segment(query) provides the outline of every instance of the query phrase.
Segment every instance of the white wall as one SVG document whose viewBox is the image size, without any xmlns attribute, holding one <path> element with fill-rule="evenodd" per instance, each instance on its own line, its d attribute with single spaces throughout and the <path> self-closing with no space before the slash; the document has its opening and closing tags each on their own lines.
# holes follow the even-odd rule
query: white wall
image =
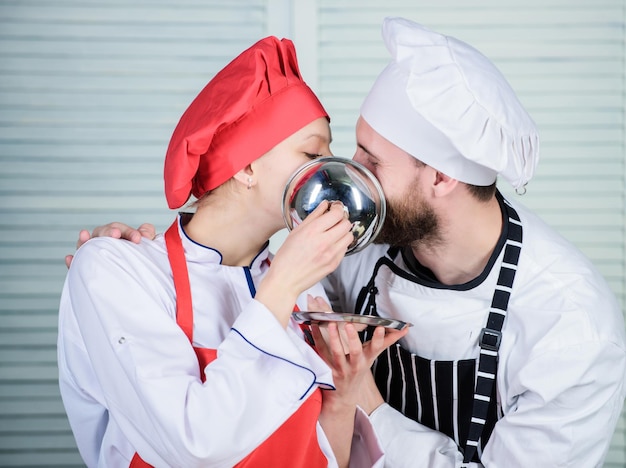
<svg viewBox="0 0 626 468">
<path fill-rule="evenodd" d="M 240 51 L 268 33 L 294 38 L 303 74 L 331 113 L 335 155 L 352 156 L 354 146 L 353 127 L 361 100 L 388 57 L 380 38 L 380 23 L 385 15 L 402 15 L 472 43 L 498 64 L 534 117 L 542 135 L 542 156 L 537 174 L 522 202 L 536 209 L 553 226 L 577 244 L 604 273 L 623 305 L 626 299 L 625 150 L 625 0 L 438 0 L 373 1 L 323 0 L 62 0 L 0 0 L 0 466 L 71 466 L 80 464 L 58 395 L 55 347 L 58 299 L 65 273 L 63 256 L 73 250 L 78 230 L 117 219 L 134 225 L 150 220 L 163 230 L 173 217 L 162 196 L 162 163 L 167 141 L 181 113 L 210 77 Z M 621 421 L 606 466 L 626 466 L 625 428 Z"/>
</svg>

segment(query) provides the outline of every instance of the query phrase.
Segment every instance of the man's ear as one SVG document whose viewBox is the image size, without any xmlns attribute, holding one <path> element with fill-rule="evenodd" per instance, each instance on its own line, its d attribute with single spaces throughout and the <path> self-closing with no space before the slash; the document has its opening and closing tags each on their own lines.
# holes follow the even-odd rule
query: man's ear
<svg viewBox="0 0 626 468">
<path fill-rule="evenodd" d="M 237 182 L 243 184 L 246 188 L 250 189 L 252 186 L 256 185 L 256 182 L 254 170 L 251 164 L 248 164 L 247 166 L 237 172 L 233 177 Z"/>
<path fill-rule="evenodd" d="M 442 197 L 446 196 L 456 189 L 459 184 L 458 180 L 438 171 L 435 171 L 433 185 L 432 187 L 434 196 L 438 197 Z"/>
</svg>

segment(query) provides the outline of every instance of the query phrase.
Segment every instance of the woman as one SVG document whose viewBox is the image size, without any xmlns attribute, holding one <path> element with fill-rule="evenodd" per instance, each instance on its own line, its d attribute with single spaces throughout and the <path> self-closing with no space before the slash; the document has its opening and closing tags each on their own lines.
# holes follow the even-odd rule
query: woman
<svg viewBox="0 0 626 468">
<path fill-rule="evenodd" d="M 333 369 L 304 340 L 302 331 L 291 319 L 293 308 L 324 307 L 323 291 L 317 282 L 337 267 L 353 237 L 341 206 L 324 203 L 291 232 L 273 259 L 268 252 L 268 239 L 284 226 L 280 206 L 282 190 L 291 172 L 310 159 L 329 154 L 330 133 L 327 113 L 300 76 L 292 42 L 268 36 L 243 52 L 213 78 L 185 111 L 172 136 L 165 159 L 165 193 L 170 208 L 181 208 L 194 194 L 196 213 L 180 215 L 163 236 L 136 244 L 100 238 L 87 242 L 76 254 L 66 280 L 60 306 L 58 353 L 61 395 L 81 454 L 88 466 L 209 466 L 213 467 L 252 466 L 348 466 L 368 466 L 382 463 L 382 456 L 366 419 L 329 393 L 321 407 L 321 388 L 334 388 L 332 372 L 339 377 L 369 366 L 377 354 L 402 335 L 378 333 L 370 345 L 362 348 L 353 328 L 346 327 L 351 342 L 349 358 L 344 355 L 337 330 L 331 327 L 329 345 L 322 342 L 319 330 L 314 330 L 321 352 Z M 354 426 L 362 439 L 366 442 L 351 444 Z"/>
</svg>

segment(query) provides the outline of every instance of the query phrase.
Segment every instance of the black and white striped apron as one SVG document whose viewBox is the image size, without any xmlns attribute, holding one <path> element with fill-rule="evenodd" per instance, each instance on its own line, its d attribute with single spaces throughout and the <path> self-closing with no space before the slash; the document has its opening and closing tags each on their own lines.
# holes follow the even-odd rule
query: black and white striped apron
<svg viewBox="0 0 626 468">
<path fill-rule="evenodd" d="M 522 244 L 522 226 L 517 212 L 500 197 L 498 197 L 509 221 L 505 227 L 506 238 L 503 258 L 486 325 L 481 331 L 478 342 L 480 349 L 479 359 L 468 359 L 452 361 L 440 361 L 425 359 L 408 351 L 398 344 L 390 347 L 378 357 L 372 368 L 377 385 L 385 401 L 408 417 L 426 426 L 445 434 L 454 440 L 464 456 L 464 462 L 480 462 L 480 456 L 499 417 L 497 407 L 496 388 L 497 356 L 504 321 Z M 377 262 L 368 285 L 361 290 L 356 305 L 356 313 L 377 316 L 376 297 L 378 291 L 375 281 L 380 267 L 387 267 L 395 274 L 410 278 L 410 274 L 398 267 L 393 261 L 399 252 L 399 248 L 392 248 Z M 363 332 L 363 340 L 370 340 L 372 330 L 368 329 Z"/>
</svg>

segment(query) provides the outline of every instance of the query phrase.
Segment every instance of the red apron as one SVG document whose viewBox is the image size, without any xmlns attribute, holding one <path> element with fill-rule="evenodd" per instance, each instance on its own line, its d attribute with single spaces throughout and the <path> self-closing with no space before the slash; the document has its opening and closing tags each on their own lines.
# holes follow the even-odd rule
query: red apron
<svg viewBox="0 0 626 468">
<path fill-rule="evenodd" d="M 260 445 L 235 466 L 239 468 L 252 467 L 293 468 L 297 467 L 318 468 L 327 467 L 328 463 L 318 444 L 316 426 L 322 403 L 321 391 L 319 387 L 301 406 L 297 411 Z M 193 344 L 193 314 L 190 285 L 184 251 L 179 233 L 177 219 L 166 232 L 165 237 L 169 260 L 172 268 L 177 302 L 177 323 L 182 329 Z M 206 378 L 204 368 L 217 357 L 217 349 L 199 348 L 193 347 L 198 359 L 202 382 Z M 139 468 L 152 466 L 144 462 L 136 452 L 130 464 L 130 468 Z"/>
</svg>

